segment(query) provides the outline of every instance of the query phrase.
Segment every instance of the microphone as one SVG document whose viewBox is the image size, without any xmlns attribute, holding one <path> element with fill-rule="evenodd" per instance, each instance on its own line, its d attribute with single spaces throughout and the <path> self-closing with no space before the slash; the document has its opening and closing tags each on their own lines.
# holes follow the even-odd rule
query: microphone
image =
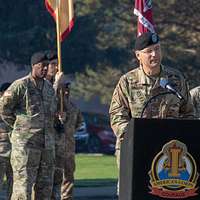
<svg viewBox="0 0 200 200">
<path fill-rule="evenodd" d="M 163 88 L 167 89 L 174 94 L 181 100 L 184 100 L 183 96 L 174 88 L 171 86 L 167 79 L 163 78 L 161 78 L 160 81 L 160 86 Z"/>
</svg>

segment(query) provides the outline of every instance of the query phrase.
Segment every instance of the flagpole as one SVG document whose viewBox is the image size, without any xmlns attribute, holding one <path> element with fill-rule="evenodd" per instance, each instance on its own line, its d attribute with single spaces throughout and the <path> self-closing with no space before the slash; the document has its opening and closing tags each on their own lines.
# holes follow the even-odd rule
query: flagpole
<svg viewBox="0 0 200 200">
<path fill-rule="evenodd" d="M 57 4 L 56 9 L 56 23 L 57 39 L 57 46 L 58 62 L 58 68 L 59 72 L 62 72 L 62 69 L 61 64 L 62 66 L 61 59 L 61 44 L 60 40 L 61 42 L 60 37 L 61 39 L 60 34 L 60 0 L 56 0 L 56 6 Z"/>
<path fill-rule="evenodd" d="M 62 71 L 62 67 L 61 52 L 61 40 L 60 31 L 61 33 L 60 28 L 60 0 L 56 0 L 56 24 L 57 40 L 57 47 L 58 63 L 58 72 L 61 73 Z M 60 91 L 60 111 L 62 114 L 64 110 L 63 106 L 64 108 L 63 104 L 64 106 L 64 99 L 62 89 Z"/>
</svg>

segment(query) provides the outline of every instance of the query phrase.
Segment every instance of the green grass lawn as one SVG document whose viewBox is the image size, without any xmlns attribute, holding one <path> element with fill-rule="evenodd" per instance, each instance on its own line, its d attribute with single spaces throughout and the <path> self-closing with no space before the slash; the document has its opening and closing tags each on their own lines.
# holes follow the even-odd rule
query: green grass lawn
<svg viewBox="0 0 200 200">
<path fill-rule="evenodd" d="M 116 184 L 118 171 L 117 169 L 115 156 L 111 156 L 98 154 L 76 154 L 76 164 L 75 181 L 75 185 L 79 187 L 83 187 L 100 186 L 107 186 L 111 185 Z"/>
<path fill-rule="evenodd" d="M 117 180 L 117 175 L 118 173 L 116 164 L 116 160 L 114 156 L 101 155 L 85 154 L 76 154 L 76 161 L 75 184 L 78 186 L 93 186 L 108 185 L 115 184 Z"/>
</svg>

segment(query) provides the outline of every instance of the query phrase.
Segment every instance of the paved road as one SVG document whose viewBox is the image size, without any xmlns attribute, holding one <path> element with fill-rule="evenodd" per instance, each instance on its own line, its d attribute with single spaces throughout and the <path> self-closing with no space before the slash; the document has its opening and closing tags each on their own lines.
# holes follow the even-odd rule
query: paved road
<svg viewBox="0 0 200 200">
<path fill-rule="evenodd" d="M 75 188 L 74 195 L 75 196 L 74 200 L 117 200 L 116 195 L 116 187 L 114 184 L 113 186 L 99 187 L 85 187 Z M 0 200 L 6 200 L 5 194 L 4 190 L 0 195 Z"/>
<path fill-rule="evenodd" d="M 75 200 L 116 200 L 116 186 L 109 186 L 105 187 L 91 187 L 75 188 Z"/>
</svg>

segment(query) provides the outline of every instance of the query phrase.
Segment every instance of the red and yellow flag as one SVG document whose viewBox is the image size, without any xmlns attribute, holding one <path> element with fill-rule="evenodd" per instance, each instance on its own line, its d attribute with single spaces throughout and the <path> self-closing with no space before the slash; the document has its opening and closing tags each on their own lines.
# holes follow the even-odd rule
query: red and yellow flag
<svg viewBox="0 0 200 200">
<path fill-rule="evenodd" d="M 57 24 L 59 19 L 59 25 L 60 39 L 62 42 L 65 38 L 70 32 L 71 31 L 73 26 L 74 26 L 74 15 L 73 0 L 45 0 L 45 4 L 47 9 L 53 17 Z"/>
</svg>

